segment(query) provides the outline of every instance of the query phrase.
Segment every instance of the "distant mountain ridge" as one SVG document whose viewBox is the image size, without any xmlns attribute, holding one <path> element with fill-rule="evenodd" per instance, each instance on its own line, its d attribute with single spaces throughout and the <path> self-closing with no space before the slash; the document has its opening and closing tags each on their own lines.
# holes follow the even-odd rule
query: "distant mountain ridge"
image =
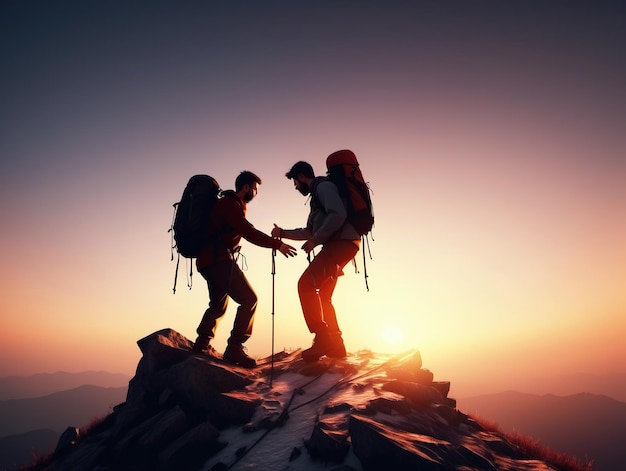
<svg viewBox="0 0 626 471">
<path fill-rule="evenodd" d="M 457 400 L 459 408 L 470 414 L 484 418 L 497 423 L 503 431 L 514 431 L 530 436 L 553 449 L 582 459 L 589 458 L 595 461 L 596 468 L 602 471 L 617 471 L 623 469 L 623 465 L 626 461 L 626 450 L 623 446 L 623 439 L 626 435 L 626 403 L 606 396 L 587 393 L 581 393 L 565 396 L 559 396 L 551 394 L 536 395 L 511 391 L 501 393 L 477 396 Z"/>
<path fill-rule="evenodd" d="M 88 385 L 104 387 L 120 387 L 127 386 L 131 376 L 103 371 L 87 371 L 76 373 L 63 372 L 47 373 L 41 373 L 29 376 L 12 376 L 0 377 L 0 401 L 14 399 L 20 399 L 40 397 L 62 391 L 73 389 L 83 385 Z"/>
<path fill-rule="evenodd" d="M 509 384 L 506 390 L 516 391 L 538 395 L 545 395 L 550 394 L 558 396 L 567 396 L 582 393 L 588 393 L 606 396 L 622 402 L 626 402 L 626 372 L 616 372 L 605 374 L 579 373 L 550 376 L 536 378 L 531 381 L 525 380 L 524 383 L 514 384 Z"/>
</svg>

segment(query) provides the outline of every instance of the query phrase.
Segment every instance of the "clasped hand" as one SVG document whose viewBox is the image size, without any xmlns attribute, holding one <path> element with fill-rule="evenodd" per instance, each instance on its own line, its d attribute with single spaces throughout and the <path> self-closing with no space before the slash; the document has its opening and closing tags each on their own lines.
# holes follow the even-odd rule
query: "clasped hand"
<svg viewBox="0 0 626 471">
<path fill-rule="evenodd" d="M 283 243 L 281 243 L 281 245 L 278 250 L 286 257 L 292 257 L 297 255 L 297 250 L 293 247 L 287 244 Z"/>
</svg>

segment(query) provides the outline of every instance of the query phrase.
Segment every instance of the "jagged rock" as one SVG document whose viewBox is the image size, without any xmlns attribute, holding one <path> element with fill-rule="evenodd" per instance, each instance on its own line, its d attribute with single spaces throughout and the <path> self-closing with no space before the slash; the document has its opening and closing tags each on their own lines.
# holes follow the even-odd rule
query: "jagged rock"
<svg viewBox="0 0 626 471">
<path fill-rule="evenodd" d="M 423 435 L 414 434 L 403 431 L 395 431 L 367 417 L 353 415 L 350 419 L 349 428 L 353 451 L 360 460 L 365 471 L 378 471 L 383 469 L 404 470 L 416 469 L 428 471 L 449 469 L 440 457 L 445 456 L 450 443 L 446 441 Z"/>
<path fill-rule="evenodd" d="M 387 397 L 378 397 L 371 400 L 368 404 L 368 408 L 372 410 L 374 413 L 379 412 L 386 414 L 391 414 L 394 412 L 401 414 L 407 414 L 410 410 L 410 406 L 406 400 L 406 399 L 398 395 L 394 395 L 393 397 L 385 396 Z"/>
<path fill-rule="evenodd" d="M 215 401 L 220 402 L 221 393 L 241 389 L 252 383 L 251 379 L 241 372 L 233 368 L 226 368 L 213 362 L 206 357 L 196 356 L 188 356 L 184 360 L 155 375 L 154 387 L 158 390 L 170 389 L 183 401 L 193 408 L 202 413 L 209 414 L 219 412 L 215 410 L 217 407 Z"/>
<path fill-rule="evenodd" d="M 350 447 L 348 429 L 348 422 L 345 416 L 342 415 L 334 417 L 328 417 L 318 421 L 314 427 L 310 438 L 304 442 L 309 454 L 315 459 L 321 459 L 332 462 L 341 463 L 348 452 Z"/>
<path fill-rule="evenodd" d="M 435 404 L 431 407 L 436 413 L 444 419 L 447 425 L 456 426 L 466 420 L 466 416 L 462 414 L 454 407 L 446 405 Z"/>
<path fill-rule="evenodd" d="M 438 390 L 444 398 L 447 398 L 450 390 L 450 382 L 448 381 L 432 381 L 431 386 Z"/>
<path fill-rule="evenodd" d="M 106 454 L 107 450 L 106 446 L 102 440 L 97 438 L 94 440 L 80 441 L 71 448 L 71 452 L 65 454 L 57 460 L 52 463 L 48 471 L 82 471 L 94 469 L 97 465 L 102 456 Z"/>
<path fill-rule="evenodd" d="M 132 446 L 141 448 L 147 450 L 157 448 L 168 444 L 188 430 L 190 425 L 187 416 L 179 405 L 171 409 L 163 411 L 143 422 L 134 428 L 115 444 L 115 449 L 121 451 Z"/>
<path fill-rule="evenodd" d="M 75 445 L 80 435 L 80 430 L 75 427 L 68 427 L 60 436 L 56 447 L 54 453 L 58 455 L 64 452 L 72 446 Z"/>
<path fill-rule="evenodd" d="M 210 422 L 204 422 L 193 428 L 166 447 L 158 456 L 158 464 L 157 469 L 165 471 L 176 469 L 178 471 L 184 471 L 188 469 L 195 469 L 205 458 L 225 446 L 218 441 L 219 431 Z"/>
<path fill-rule="evenodd" d="M 445 402 L 443 397 L 439 391 L 431 386 L 425 386 L 421 384 L 406 381 L 396 380 L 383 385 L 383 390 L 394 392 L 406 397 L 409 402 L 415 405 L 422 406 L 426 406 L 433 403 L 438 404 L 442 404 Z"/>
<path fill-rule="evenodd" d="M 256 409 L 262 403 L 257 394 L 243 391 L 236 392 L 224 393 L 220 395 L 214 400 L 209 408 L 209 415 L 214 423 L 221 427 L 246 423 L 251 419 Z"/>
<path fill-rule="evenodd" d="M 422 360 L 420 352 L 416 351 L 411 357 L 399 364 L 394 364 L 386 369 L 387 376 L 390 378 L 408 382 L 412 382 L 424 385 L 429 385 L 432 383 L 434 376 L 432 372 L 427 369 L 422 368 Z"/>
<path fill-rule="evenodd" d="M 155 402 L 156 398 L 152 397 L 154 376 L 157 372 L 168 368 L 188 358 L 191 352 L 192 342 L 171 329 L 163 329 L 141 339 L 137 343 L 143 355 L 138 364 L 135 375 L 129 383 L 126 403 L 143 405 L 147 402 Z"/>
<path fill-rule="evenodd" d="M 291 462 L 295 460 L 301 456 L 302 454 L 302 452 L 300 448 L 298 447 L 294 447 L 289 457 L 289 460 L 287 461 Z"/>
<path fill-rule="evenodd" d="M 173 365 L 183 360 L 189 356 L 189 352 L 194 343 L 172 329 L 163 329 L 139 340 L 137 343 L 143 355 L 139 363 L 137 373 L 144 375 L 149 375 L 159 370 Z"/>
<path fill-rule="evenodd" d="M 149 415 L 146 409 L 145 405 L 126 402 L 114 409 L 114 416 L 115 418 L 113 430 L 113 435 L 119 437 L 129 429 L 135 426 L 135 425 L 149 417 Z"/>
</svg>

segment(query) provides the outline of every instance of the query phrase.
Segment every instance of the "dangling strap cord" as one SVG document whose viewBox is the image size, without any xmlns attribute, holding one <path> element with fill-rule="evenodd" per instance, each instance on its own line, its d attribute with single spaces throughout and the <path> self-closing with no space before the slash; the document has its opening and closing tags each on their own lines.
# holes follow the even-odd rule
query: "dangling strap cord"
<svg viewBox="0 0 626 471">
<path fill-rule="evenodd" d="M 177 293 L 176 292 L 177 279 L 178 275 L 178 271 L 180 259 L 180 254 L 178 254 L 177 264 L 176 266 L 174 283 L 173 290 L 173 294 Z M 173 259 L 173 253 L 172 255 L 172 261 Z"/>
<path fill-rule="evenodd" d="M 175 260 L 174 259 L 173 254 L 174 254 L 174 250 L 176 246 L 174 239 L 174 223 L 176 215 L 178 203 L 174 203 L 173 205 L 174 209 L 173 214 L 171 226 L 169 230 L 167 231 L 170 233 L 171 241 L 170 245 L 171 247 L 171 261 Z"/>
<path fill-rule="evenodd" d="M 187 285 L 190 290 L 192 289 L 192 285 L 193 279 L 192 280 L 193 274 L 193 259 L 186 259 L 186 263 L 189 263 L 189 272 L 187 281 Z"/>
<path fill-rule="evenodd" d="M 176 215 L 178 203 L 174 203 L 173 206 L 174 208 L 171 226 L 169 230 L 171 237 L 171 261 L 175 260 L 174 259 L 174 250 L 176 246 L 174 239 L 174 223 Z M 180 260 L 180 253 L 178 253 L 177 265 L 176 266 L 174 283 L 173 290 L 173 294 L 175 294 L 176 290 L 177 281 L 179 264 Z"/>
<path fill-rule="evenodd" d="M 367 291 L 369 292 L 369 287 L 367 277 L 368 279 L 366 264 L 366 247 L 371 260 L 372 260 L 370 247 L 369 243 L 369 239 L 367 235 L 363 235 L 362 238 L 362 243 L 363 247 L 362 249 L 363 253 L 364 271 L 364 277 Z"/>
</svg>

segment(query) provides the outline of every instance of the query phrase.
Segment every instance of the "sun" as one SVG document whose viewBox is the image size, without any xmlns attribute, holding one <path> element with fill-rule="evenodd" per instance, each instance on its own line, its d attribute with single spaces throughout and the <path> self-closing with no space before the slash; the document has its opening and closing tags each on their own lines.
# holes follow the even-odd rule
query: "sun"
<svg viewBox="0 0 626 471">
<path fill-rule="evenodd" d="M 382 336 L 385 341 L 390 344 L 397 345 L 401 343 L 404 338 L 404 334 L 401 329 L 395 326 L 389 326 L 384 327 L 382 331 Z"/>
</svg>

